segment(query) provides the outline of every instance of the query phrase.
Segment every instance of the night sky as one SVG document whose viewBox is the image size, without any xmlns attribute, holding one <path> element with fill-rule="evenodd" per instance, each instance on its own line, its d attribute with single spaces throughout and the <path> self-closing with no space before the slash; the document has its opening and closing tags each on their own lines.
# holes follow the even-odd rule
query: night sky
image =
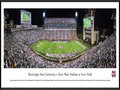
<svg viewBox="0 0 120 90">
<path fill-rule="evenodd" d="M 43 11 L 47 12 L 46 13 L 46 17 L 49 18 L 51 17 L 56 18 L 56 17 L 59 18 L 73 18 L 75 17 L 75 13 L 77 10 L 78 14 L 77 23 L 78 32 L 81 32 L 83 27 L 83 18 L 86 13 L 86 9 L 5 9 L 9 15 L 9 16 L 7 20 L 7 24 L 8 22 L 8 21 L 12 19 L 14 22 L 14 24 L 19 25 L 20 25 L 20 10 L 24 10 L 28 11 L 32 13 L 32 24 L 34 25 L 38 25 L 39 27 L 43 25 L 44 20 L 43 19 Z M 113 20 L 111 20 L 111 17 L 114 10 L 115 12 L 115 9 L 96 9 L 95 16 L 95 29 L 96 27 L 103 28 L 107 28 L 112 29 L 113 27 Z"/>
</svg>

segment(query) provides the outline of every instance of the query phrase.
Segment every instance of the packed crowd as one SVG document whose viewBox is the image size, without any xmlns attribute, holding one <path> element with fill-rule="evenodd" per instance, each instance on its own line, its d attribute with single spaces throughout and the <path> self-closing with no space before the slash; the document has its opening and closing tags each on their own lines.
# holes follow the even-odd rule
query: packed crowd
<svg viewBox="0 0 120 90">
<path fill-rule="evenodd" d="M 44 25 L 44 29 L 51 30 L 52 29 L 56 30 L 57 29 L 64 30 L 65 29 L 72 30 L 76 30 L 76 22 L 75 18 L 45 18 Z"/>
<path fill-rule="evenodd" d="M 30 46 L 38 41 L 42 39 L 43 30 L 30 30 L 28 31 L 14 32 L 10 34 L 4 34 L 4 67 L 7 68 L 61 68 L 59 67 L 64 68 L 115 68 L 116 66 L 116 38 L 113 34 L 110 36 L 104 41 L 98 45 L 94 46 L 94 47 L 87 51 L 82 55 L 74 60 L 66 62 L 63 62 L 61 65 L 60 63 L 48 60 L 40 56 L 36 53 L 30 49 Z"/>
<path fill-rule="evenodd" d="M 76 22 L 75 18 L 45 18 L 44 24 L 44 28 L 43 39 L 48 40 L 70 40 L 74 37 L 75 38 L 77 38 L 77 32 L 73 37 L 72 32 L 75 31 L 76 31 Z"/>
<path fill-rule="evenodd" d="M 21 24 L 21 27 L 24 28 L 33 28 L 32 25 L 33 24 L 29 24 L 25 23 L 26 24 Z"/>
<path fill-rule="evenodd" d="M 76 56 L 77 53 L 80 53 L 78 52 L 74 53 L 64 54 L 50 54 L 46 53 L 46 56 L 55 57 L 59 57 L 60 59 L 60 57 L 64 59 L 64 58 L 68 58 L 68 60 L 71 56 L 72 57 Z"/>
<path fill-rule="evenodd" d="M 58 31 L 54 30 L 44 30 L 43 33 L 44 31 L 43 35 L 43 39 L 48 40 L 71 40 L 73 38 L 72 35 L 72 31 L 70 30 L 56 30 Z M 77 33 L 73 36 L 76 38 L 77 38 Z"/>
<path fill-rule="evenodd" d="M 45 23 L 76 23 L 76 22 L 75 18 L 45 18 L 44 24 Z"/>
</svg>

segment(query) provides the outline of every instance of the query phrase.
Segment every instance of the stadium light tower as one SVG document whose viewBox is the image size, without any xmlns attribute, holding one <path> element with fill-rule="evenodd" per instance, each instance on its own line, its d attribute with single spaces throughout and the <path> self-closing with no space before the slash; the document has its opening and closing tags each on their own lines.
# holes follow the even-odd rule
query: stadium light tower
<svg viewBox="0 0 120 90">
<path fill-rule="evenodd" d="M 76 10 L 75 14 L 76 24 L 76 30 L 77 28 L 77 22 L 78 12 Z"/>
<path fill-rule="evenodd" d="M 76 19 L 78 16 L 78 12 L 76 10 L 75 15 Z"/>
<path fill-rule="evenodd" d="M 45 14 L 46 15 L 44 11 L 43 13 L 43 18 L 45 18 Z"/>
</svg>

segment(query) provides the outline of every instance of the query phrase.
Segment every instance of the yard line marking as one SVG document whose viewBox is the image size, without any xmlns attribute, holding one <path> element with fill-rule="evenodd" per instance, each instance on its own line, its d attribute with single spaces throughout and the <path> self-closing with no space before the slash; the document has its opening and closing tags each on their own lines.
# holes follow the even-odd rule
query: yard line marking
<svg viewBox="0 0 120 90">
<path fill-rule="evenodd" d="M 81 43 L 77 41 L 75 42 L 81 46 L 81 47 L 85 49 L 86 47 L 81 44 Z"/>
</svg>

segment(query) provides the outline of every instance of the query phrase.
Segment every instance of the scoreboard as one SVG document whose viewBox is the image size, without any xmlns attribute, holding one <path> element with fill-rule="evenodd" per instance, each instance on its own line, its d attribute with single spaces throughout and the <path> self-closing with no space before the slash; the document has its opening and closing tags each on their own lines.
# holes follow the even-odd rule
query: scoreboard
<svg viewBox="0 0 120 90">
<path fill-rule="evenodd" d="M 21 24 L 31 24 L 31 13 L 27 11 L 23 10 L 21 10 Z"/>
<path fill-rule="evenodd" d="M 92 23 L 93 17 L 86 17 L 88 18 L 84 18 L 83 21 L 83 27 L 86 28 L 91 28 L 92 27 Z"/>
</svg>

